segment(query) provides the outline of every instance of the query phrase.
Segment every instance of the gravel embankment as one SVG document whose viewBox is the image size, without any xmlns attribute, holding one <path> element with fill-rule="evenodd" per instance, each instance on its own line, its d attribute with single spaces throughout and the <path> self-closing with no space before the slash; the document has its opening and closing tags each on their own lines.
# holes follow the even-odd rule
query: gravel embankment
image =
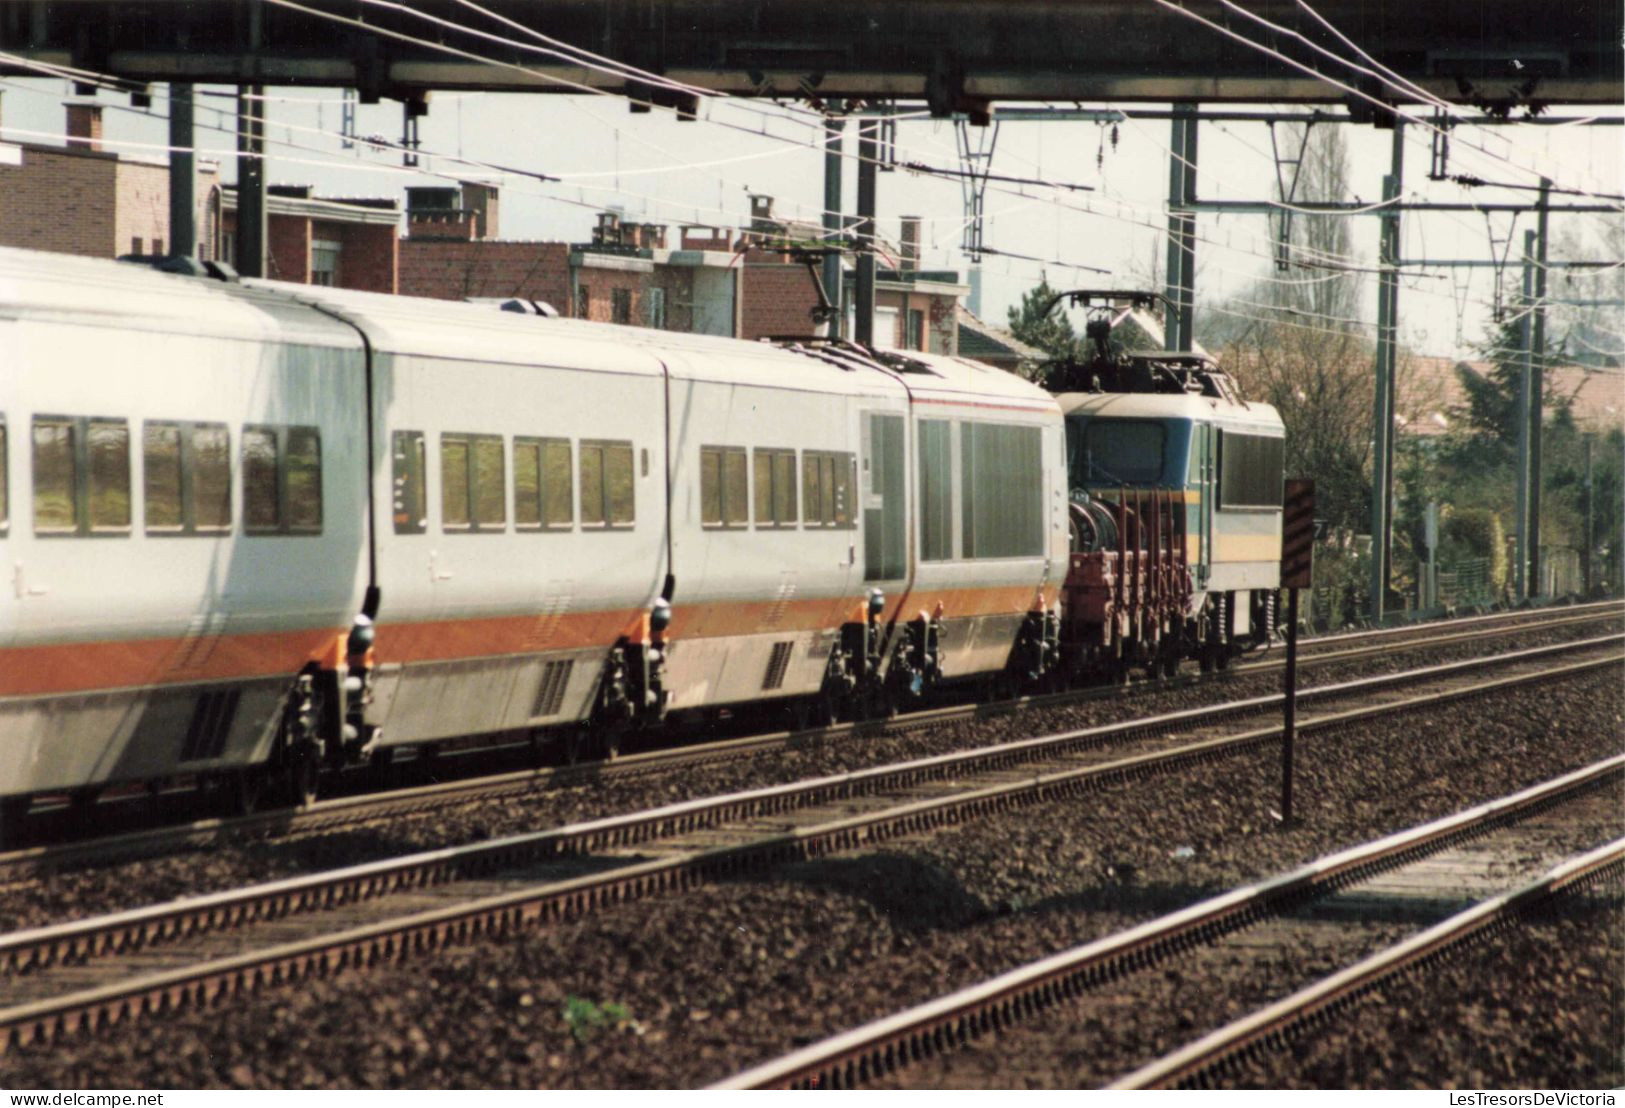
<svg viewBox="0 0 1625 1108">
<path fill-rule="evenodd" d="M 701 1085 L 788 1049 L 1249 880 L 1535 783 L 1618 751 L 1625 710 L 1620 673 L 1611 669 L 1546 688 L 1522 690 L 1485 705 L 1443 709 L 1302 744 L 1297 799 L 1302 826 L 1283 833 L 1270 824 L 1277 782 L 1276 758 L 1262 755 L 1123 787 L 1082 800 L 1004 815 L 871 854 L 823 859 L 673 897 L 650 900 L 500 942 L 476 944 L 387 969 L 278 989 L 225 1010 L 190 1013 L 117 1030 L 96 1040 L 22 1049 L 7 1056 L 8 1085 L 627 1087 Z"/>
<path fill-rule="evenodd" d="M 1296 1042 L 1291 1052 L 1258 1058 L 1232 1077 L 1230 1086 L 1248 1088 L 1618 1089 L 1625 1081 L 1625 979 L 1625 902 L 1618 882 L 1608 892 L 1565 899 L 1557 909 L 1528 925 L 1505 931 L 1456 955 L 1446 963 L 1389 984 L 1339 1020 Z"/>
<path fill-rule="evenodd" d="M 459 806 L 400 820 L 386 828 L 373 826 L 294 839 L 230 844 L 199 851 L 56 874 L 47 883 L 0 890 L 0 929 L 21 929 L 417 851 L 539 829 L 701 797 L 845 771 L 1280 691 L 1278 673 L 1168 690 L 1135 690 L 1135 694 L 1028 712 L 1017 716 L 954 723 L 893 737 L 850 740 L 659 775 L 552 790 Z M 1477 656 L 1486 650 L 1482 644 L 1409 654 L 1381 656 L 1304 672 L 1304 687 Z M 1553 630 L 1519 643 L 1528 646 L 1594 637 L 1600 630 L 1590 625 Z"/>
</svg>

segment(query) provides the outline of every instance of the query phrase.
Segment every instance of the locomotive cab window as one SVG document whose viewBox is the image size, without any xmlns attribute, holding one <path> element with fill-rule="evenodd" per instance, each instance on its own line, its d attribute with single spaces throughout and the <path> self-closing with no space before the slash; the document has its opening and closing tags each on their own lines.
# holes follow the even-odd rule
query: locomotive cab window
<svg viewBox="0 0 1625 1108">
<path fill-rule="evenodd" d="M 1165 428 L 1161 423 L 1145 420 L 1095 419 L 1087 422 L 1072 465 L 1072 482 L 1075 486 L 1161 483 L 1164 467 Z"/>
<path fill-rule="evenodd" d="M 597 529 L 631 528 L 635 520 L 635 497 L 633 448 L 630 442 L 584 440 L 580 445 L 580 513 L 582 526 Z"/>
<path fill-rule="evenodd" d="M 755 522 L 758 529 L 793 528 L 798 521 L 796 455 L 794 450 L 754 449 L 753 455 L 755 490 Z"/>
<path fill-rule="evenodd" d="M 162 535 L 218 534 L 229 530 L 231 521 L 229 431 L 226 425 L 161 421 L 147 421 L 143 427 L 143 461 L 144 523 L 147 534 Z"/>
<path fill-rule="evenodd" d="M 244 528 L 248 534 L 320 534 L 323 520 L 322 467 L 320 433 L 316 427 L 249 425 L 242 431 L 242 472 Z M 218 477 L 218 465 L 214 465 L 213 473 Z"/>
<path fill-rule="evenodd" d="M 748 477 L 745 448 L 740 447 L 702 446 L 700 453 L 701 495 L 701 525 L 707 528 L 738 529 L 748 525 Z"/>
<path fill-rule="evenodd" d="M 499 531 L 506 527 L 506 501 L 503 441 L 501 436 L 458 433 L 448 433 L 441 436 L 442 523 L 444 530 Z"/>
<path fill-rule="evenodd" d="M 130 527 L 131 470 L 129 425 L 124 419 L 40 416 L 33 422 L 34 516 L 37 535 L 128 534 Z"/>
<path fill-rule="evenodd" d="M 514 516 L 516 527 L 526 530 L 568 530 L 573 524 L 571 443 L 564 439 L 515 437 L 513 452 L 514 494 Z"/>
<path fill-rule="evenodd" d="M 1284 442 L 1281 438 L 1244 434 L 1221 429 L 1219 433 L 1219 479 L 1218 500 L 1222 508 L 1280 509 L 1282 504 L 1284 460 Z"/>
</svg>

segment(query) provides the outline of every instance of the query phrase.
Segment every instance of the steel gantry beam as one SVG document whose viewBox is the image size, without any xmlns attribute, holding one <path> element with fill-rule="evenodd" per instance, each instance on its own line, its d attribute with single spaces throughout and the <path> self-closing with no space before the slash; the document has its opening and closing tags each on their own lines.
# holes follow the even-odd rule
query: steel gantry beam
<svg viewBox="0 0 1625 1108">
<path fill-rule="evenodd" d="M 682 86 L 748 96 L 924 99 L 938 116 L 999 101 L 1086 100 L 1161 102 L 1336 103 L 1347 96 L 1320 74 L 1386 98 L 1390 89 L 1355 70 L 1376 71 L 1340 41 L 1334 27 L 1358 41 L 1373 61 L 1445 100 L 1519 114 L 1549 103 L 1618 104 L 1622 99 L 1622 6 L 1615 0 L 1538 4 L 1517 0 L 1372 5 L 1366 0 L 1248 0 L 1245 14 L 1271 21 L 1276 31 L 1210 0 L 759 0 L 746 4 L 696 0 L 484 0 L 481 7 L 514 23 L 505 24 L 454 0 L 416 0 L 411 4 L 365 4 L 350 0 L 0 0 L 0 49 L 34 60 L 73 65 L 137 81 L 354 87 L 366 99 L 442 89 L 567 92 L 587 86 L 681 109 Z"/>
</svg>

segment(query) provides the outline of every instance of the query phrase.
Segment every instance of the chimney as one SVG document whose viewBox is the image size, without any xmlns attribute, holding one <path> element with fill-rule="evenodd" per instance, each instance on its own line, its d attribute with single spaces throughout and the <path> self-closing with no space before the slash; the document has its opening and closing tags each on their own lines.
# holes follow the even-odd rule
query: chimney
<svg viewBox="0 0 1625 1108">
<path fill-rule="evenodd" d="M 499 219 L 498 187 L 494 185 L 461 181 L 463 206 L 472 212 L 475 225 L 475 239 L 498 239 Z"/>
<path fill-rule="evenodd" d="M 901 266 L 905 269 L 918 269 L 921 218 L 916 216 L 902 216 L 901 221 L 900 241 L 901 255 Z"/>
<path fill-rule="evenodd" d="M 69 103 L 66 107 L 67 145 L 97 151 L 101 151 L 102 125 L 102 106 L 94 103 Z"/>
<path fill-rule="evenodd" d="M 749 198 L 751 206 L 752 230 L 761 231 L 772 231 L 776 229 L 773 217 L 774 198 L 770 195 L 762 194 L 750 194 Z"/>
</svg>

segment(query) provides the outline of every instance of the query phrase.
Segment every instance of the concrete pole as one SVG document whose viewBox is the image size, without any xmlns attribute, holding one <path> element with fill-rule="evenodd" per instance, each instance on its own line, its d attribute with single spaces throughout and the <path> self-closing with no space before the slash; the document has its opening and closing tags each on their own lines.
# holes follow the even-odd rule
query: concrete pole
<svg viewBox="0 0 1625 1108">
<path fill-rule="evenodd" d="M 863 344 L 872 344 L 874 340 L 874 318 L 876 273 L 875 244 L 876 178 L 878 151 L 876 138 L 879 122 L 865 118 L 859 122 L 859 156 L 857 197 L 858 219 L 856 231 L 859 238 L 854 309 L 854 341 Z"/>
<path fill-rule="evenodd" d="M 826 246 L 833 248 L 837 246 L 842 228 L 842 148 L 845 119 L 830 118 L 825 121 L 824 209 L 822 222 L 826 233 Z M 824 258 L 822 265 L 822 281 L 827 295 L 834 309 L 834 315 L 828 325 L 827 334 L 832 338 L 840 336 L 843 321 L 842 296 L 842 266 L 840 253 L 831 253 Z"/>
<path fill-rule="evenodd" d="M 267 240 L 266 173 L 264 162 L 264 114 L 263 85 L 239 86 L 237 145 L 237 211 L 235 268 L 244 277 L 268 277 Z"/>
<path fill-rule="evenodd" d="M 1369 612 L 1373 623 L 1384 619 L 1390 569 L 1394 467 L 1394 432 L 1398 274 L 1396 266 L 1401 254 L 1399 213 L 1390 207 L 1381 217 L 1379 264 L 1383 267 L 1379 282 L 1373 433 L 1372 545 Z M 1403 152 L 1403 121 L 1395 118 L 1391 154 L 1391 172 L 1383 179 L 1383 199 L 1395 201 L 1402 192 Z"/>
<path fill-rule="evenodd" d="M 169 90 L 169 134 L 170 156 L 168 253 L 172 256 L 196 257 L 197 253 L 196 220 L 194 98 L 192 84 L 171 82 Z"/>
<path fill-rule="evenodd" d="M 1534 310 L 1531 319 L 1530 393 L 1531 397 L 1529 471 L 1530 580 L 1535 583 L 1535 592 L 1540 593 L 1541 572 L 1540 533 L 1542 494 L 1543 452 L 1542 429 L 1546 340 L 1547 252 L 1550 179 L 1541 177 L 1538 201 L 1534 277 Z"/>
<path fill-rule="evenodd" d="M 1518 395 L 1516 485 L 1516 531 L 1514 581 L 1514 600 L 1520 602 L 1527 598 L 1534 583 L 1530 578 L 1530 468 L 1531 412 L 1539 408 L 1531 399 L 1532 373 L 1532 326 L 1530 312 L 1534 289 L 1533 262 L 1536 231 L 1525 231 L 1522 279 L 1521 364 Z"/>
<path fill-rule="evenodd" d="M 1196 104 L 1176 104 L 1171 127 L 1169 170 L 1169 206 L 1165 296 L 1165 345 L 1172 350 L 1191 351 L 1193 341 L 1194 260 L 1196 216 L 1194 212 L 1180 210 L 1183 206 L 1194 203 L 1196 196 L 1197 129 Z"/>
</svg>

